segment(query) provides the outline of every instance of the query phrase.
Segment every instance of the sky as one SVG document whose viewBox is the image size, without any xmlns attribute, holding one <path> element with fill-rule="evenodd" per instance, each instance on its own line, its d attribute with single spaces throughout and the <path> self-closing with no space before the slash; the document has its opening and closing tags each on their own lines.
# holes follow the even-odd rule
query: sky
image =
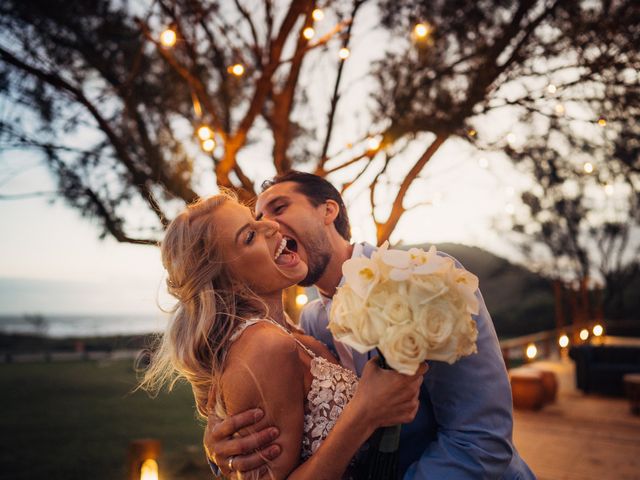
<svg viewBox="0 0 640 480">
<path fill-rule="evenodd" d="M 163 289 L 164 275 L 157 247 L 120 244 L 111 238 L 99 239 L 100 228 L 58 199 L 52 202 L 49 196 L 0 200 L 0 218 L 2 222 L 0 247 L 0 315 L 32 313 L 54 314 L 141 313 L 152 315 L 159 312 L 158 305 L 168 306 L 172 303 Z M 514 206 L 518 190 L 527 186 L 500 153 L 478 155 L 465 142 L 450 140 L 438 152 L 426 168 L 424 178 L 417 181 L 404 204 L 429 203 L 405 214 L 391 239 L 393 243 L 426 243 L 454 242 L 478 246 L 504 256 L 512 256 L 513 252 L 493 227 L 494 220 Z M 362 68 L 382 52 L 370 47 L 386 41 L 383 32 L 375 28 L 375 12 L 365 10 L 354 28 L 354 41 L 345 72 L 345 92 L 337 117 L 340 127 L 336 131 L 333 145 L 343 145 L 356 139 L 367 129 L 366 117 L 355 116 L 355 126 L 343 123 L 350 111 L 362 108 L 370 99 L 367 84 L 360 82 Z M 0 194 L 7 195 L 56 190 L 54 182 L 41 160 L 32 152 L 11 150 L 0 152 Z M 375 242 L 374 226 L 371 221 L 365 191 L 348 190 L 345 198 L 352 222 L 354 240 Z M 332 82 L 321 82 L 308 115 L 325 115 L 326 101 L 333 87 Z M 253 179 L 265 179 L 274 174 L 270 166 L 258 166 L 252 170 L 243 167 Z M 501 116 L 492 126 L 497 131 L 509 132 L 509 116 Z M 212 193 L 215 189 L 212 178 L 202 177 L 200 194 Z M 251 158 L 269 155 L 269 147 L 256 151 L 248 148 L 244 154 Z"/>
</svg>

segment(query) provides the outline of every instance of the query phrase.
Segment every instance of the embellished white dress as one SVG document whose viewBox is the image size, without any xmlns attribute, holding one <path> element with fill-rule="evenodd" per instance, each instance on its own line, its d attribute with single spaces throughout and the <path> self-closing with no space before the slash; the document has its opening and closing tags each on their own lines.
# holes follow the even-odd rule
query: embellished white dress
<svg viewBox="0 0 640 480">
<path fill-rule="evenodd" d="M 304 411 L 304 422 L 301 453 L 301 461 L 305 461 L 316 452 L 333 427 L 347 404 L 355 394 L 358 378 L 355 373 L 316 354 L 278 323 L 267 319 L 257 319 L 246 321 L 238 327 L 230 339 L 232 343 L 243 333 L 246 328 L 261 322 L 267 322 L 278 327 L 293 337 L 299 347 L 311 358 L 310 365 L 310 371 L 312 378 L 311 386 L 305 400 Z M 355 463 L 353 460 L 343 478 L 347 479 L 352 478 Z"/>
</svg>

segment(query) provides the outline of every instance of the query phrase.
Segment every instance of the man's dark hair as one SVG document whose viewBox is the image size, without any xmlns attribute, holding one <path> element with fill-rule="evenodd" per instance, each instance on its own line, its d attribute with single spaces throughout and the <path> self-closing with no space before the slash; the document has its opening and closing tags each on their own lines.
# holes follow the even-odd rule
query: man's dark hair
<svg viewBox="0 0 640 480">
<path fill-rule="evenodd" d="M 339 211 L 338 215 L 334 221 L 335 228 L 342 237 L 348 241 L 351 241 L 351 229 L 345 205 L 340 194 L 334 186 L 328 181 L 320 176 L 309 173 L 291 170 L 287 172 L 280 174 L 269 180 L 264 181 L 261 187 L 263 192 L 274 185 L 285 182 L 294 182 L 297 186 L 296 190 L 307 197 L 311 204 L 315 207 L 319 206 L 327 200 L 333 200 L 339 205 Z"/>
</svg>

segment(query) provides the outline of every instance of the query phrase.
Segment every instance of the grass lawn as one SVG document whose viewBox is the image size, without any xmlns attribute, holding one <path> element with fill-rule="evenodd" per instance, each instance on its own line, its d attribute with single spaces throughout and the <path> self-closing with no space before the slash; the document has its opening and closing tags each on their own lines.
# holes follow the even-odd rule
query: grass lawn
<svg viewBox="0 0 640 480">
<path fill-rule="evenodd" d="M 108 362 L 71 362 L 12 364 L 0 364 L 0 479 L 120 480 L 126 478 L 127 447 L 132 439 L 155 438 L 162 442 L 162 455 L 159 460 L 161 480 L 184 479 L 212 479 L 201 445 L 203 425 L 197 418 L 189 385 L 181 384 L 170 394 L 164 393 L 152 400 L 145 392 L 130 393 L 136 383 L 132 360 Z"/>
</svg>

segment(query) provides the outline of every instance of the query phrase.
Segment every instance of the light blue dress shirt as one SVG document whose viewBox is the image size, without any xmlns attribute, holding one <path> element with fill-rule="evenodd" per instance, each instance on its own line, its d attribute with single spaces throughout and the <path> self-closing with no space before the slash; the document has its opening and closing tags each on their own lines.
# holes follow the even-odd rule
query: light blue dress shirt
<svg viewBox="0 0 640 480">
<path fill-rule="evenodd" d="M 479 290 L 477 294 L 480 305 L 479 315 L 473 317 L 478 327 L 477 353 L 461 359 L 452 365 L 437 361 L 429 361 L 429 368 L 421 388 L 419 410 L 413 422 L 402 427 L 399 455 L 400 469 L 405 480 L 434 479 L 438 480 L 521 479 L 535 479 L 535 476 L 519 455 L 512 441 L 512 400 L 509 380 L 494 327 Z M 331 300 L 321 297 L 306 305 L 301 314 L 301 327 L 309 334 L 323 342 L 336 353 L 335 343 L 327 326 Z M 352 350 L 356 372 L 360 375 L 365 364 L 375 353 L 362 354 Z M 376 247 L 363 243 L 361 248 L 354 249 L 354 254 L 370 257 Z"/>
</svg>

